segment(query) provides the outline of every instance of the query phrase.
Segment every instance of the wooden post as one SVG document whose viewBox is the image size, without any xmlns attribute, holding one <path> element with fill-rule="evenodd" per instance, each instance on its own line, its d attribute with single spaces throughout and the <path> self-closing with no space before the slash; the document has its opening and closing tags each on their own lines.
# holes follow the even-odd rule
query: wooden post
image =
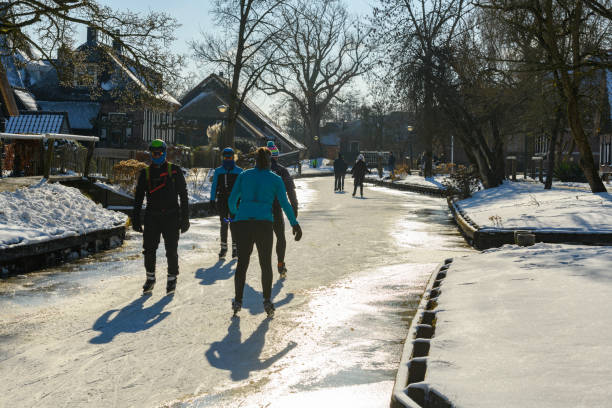
<svg viewBox="0 0 612 408">
<path fill-rule="evenodd" d="M 47 149 L 47 154 L 44 163 L 44 169 L 43 174 L 44 178 L 49 179 L 50 174 L 51 164 L 53 158 L 54 144 L 55 141 L 52 139 L 46 139 L 48 144 Z"/>
<path fill-rule="evenodd" d="M 542 184 L 544 182 L 543 177 L 543 165 L 544 161 L 542 157 L 540 161 L 539 172 L 539 180 Z"/>
<path fill-rule="evenodd" d="M 91 161 L 92 159 L 95 147 L 95 141 L 91 141 L 89 144 L 85 161 L 85 165 L 83 175 L 84 178 L 87 178 L 89 174 Z"/>
</svg>

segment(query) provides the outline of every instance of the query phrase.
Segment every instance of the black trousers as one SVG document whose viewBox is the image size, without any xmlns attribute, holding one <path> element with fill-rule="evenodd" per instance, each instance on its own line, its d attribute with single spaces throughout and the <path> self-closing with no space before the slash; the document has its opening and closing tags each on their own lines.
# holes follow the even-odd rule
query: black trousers
<svg viewBox="0 0 612 408">
<path fill-rule="evenodd" d="M 244 221 L 238 221 L 234 225 L 237 240 L 238 258 L 238 262 L 235 274 L 235 301 L 242 302 L 243 294 L 247 271 L 251 255 L 253 249 L 253 245 L 256 245 L 262 274 L 261 279 L 264 300 L 270 300 L 273 274 L 271 261 L 273 238 L 273 222 L 256 220 L 248 220 Z"/>
<path fill-rule="evenodd" d="M 354 190 L 352 194 L 354 196 L 356 193 L 358 185 L 360 188 L 360 193 L 362 197 L 363 195 L 363 178 L 355 178 L 354 181 Z"/>
<path fill-rule="evenodd" d="M 145 213 L 143 239 L 144 259 L 145 269 L 148 277 L 152 278 L 155 276 L 156 252 L 160 242 L 160 236 L 163 237 L 168 267 L 168 276 L 175 276 L 179 274 L 178 255 L 177 251 L 179 236 L 179 215 L 178 210 L 170 210 L 166 211 L 148 211 Z"/>
<path fill-rule="evenodd" d="M 220 221 L 220 237 L 222 243 L 227 243 L 228 239 L 228 223 L 232 239 L 232 243 L 236 243 L 233 223 L 229 223 L 224 219 L 233 218 L 233 214 L 230 214 L 228 205 L 226 199 L 221 199 L 218 203 L 217 208 L 219 213 Z"/>
<path fill-rule="evenodd" d="M 286 249 L 285 226 L 282 210 L 278 211 L 280 212 L 274 211 L 273 213 L 274 217 L 273 230 L 276 237 L 276 250 L 277 260 L 279 263 L 284 262 Z"/>
<path fill-rule="evenodd" d="M 344 184 L 345 174 L 335 174 L 335 184 L 334 191 L 339 191 L 344 190 Z"/>
</svg>

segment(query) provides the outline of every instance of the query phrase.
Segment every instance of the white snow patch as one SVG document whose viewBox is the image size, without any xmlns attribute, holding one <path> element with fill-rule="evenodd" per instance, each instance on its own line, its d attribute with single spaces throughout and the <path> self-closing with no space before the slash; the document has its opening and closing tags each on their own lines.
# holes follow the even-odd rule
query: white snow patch
<svg viewBox="0 0 612 408">
<path fill-rule="evenodd" d="M 551 190 L 545 190 L 542 184 L 537 184 L 506 181 L 499 187 L 478 191 L 470 198 L 458 202 L 458 206 L 466 211 L 467 215 L 480 227 L 512 228 L 532 228 L 546 230 L 591 232 L 596 231 L 612 232 L 612 196 L 608 193 L 599 193 L 595 194 L 576 186 L 566 187 L 554 185 Z"/>
<path fill-rule="evenodd" d="M 19 189 L 14 192 L 0 192 L 0 249 L 16 245 L 22 245 L 70 236 L 74 236 L 98 230 L 108 229 L 125 224 L 127 217 L 123 214 L 107 210 L 82 194 L 78 189 L 64 186 L 58 183 L 46 183 L 42 182 L 28 188 Z"/>
</svg>

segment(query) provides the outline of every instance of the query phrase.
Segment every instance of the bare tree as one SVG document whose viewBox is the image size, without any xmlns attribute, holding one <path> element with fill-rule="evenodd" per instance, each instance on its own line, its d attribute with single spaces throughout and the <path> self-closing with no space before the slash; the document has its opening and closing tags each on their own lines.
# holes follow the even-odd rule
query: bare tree
<svg viewBox="0 0 612 408">
<path fill-rule="evenodd" d="M 378 40 L 382 45 L 379 59 L 387 66 L 390 73 L 399 77 L 401 86 L 407 88 L 409 94 L 422 109 L 423 121 L 420 133 L 425 142 L 425 177 L 431 177 L 432 171 L 433 125 L 436 121 L 435 114 L 436 110 L 434 93 L 435 71 L 440 62 L 438 56 L 447 53 L 463 15 L 465 6 L 464 0 L 379 0 L 379 5 L 374 12 L 374 22 L 377 29 Z"/>
<path fill-rule="evenodd" d="M 370 50 L 366 43 L 369 33 L 359 22 L 351 17 L 342 2 L 334 0 L 296 0 L 289 6 L 284 8 L 280 23 L 283 28 L 276 47 L 278 63 L 269 65 L 262 79 L 260 88 L 269 95 L 284 95 L 296 103 L 305 121 L 309 136 L 309 147 L 314 142 L 317 147 L 317 154 L 321 153 L 319 134 L 320 121 L 328 105 L 351 80 L 367 71 L 370 66 L 369 60 Z"/>
<path fill-rule="evenodd" d="M 579 0 L 546 0 L 509 2 L 501 0 L 482 0 L 479 5 L 484 8 L 495 11 L 499 20 L 512 30 L 519 30 L 530 35 L 533 42 L 544 51 L 545 57 L 539 69 L 558 73 L 559 85 L 566 103 L 567 116 L 572 135 L 581 156 L 579 163 L 593 192 L 605 192 L 606 189 L 598 173 L 584 123 L 584 118 L 581 112 L 581 100 L 580 95 L 588 72 L 600 68 L 608 63 L 608 56 L 605 47 L 609 40 L 611 25 L 609 20 L 601 16 L 601 11 L 589 8 L 598 2 Z"/>
<path fill-rule="evenodd" d="M 0 3 L 0 33 L 3 39 L 0 54 L 5 55 L 12 55 L 17 52 L 26 52 L 31 57 L 42 58 L 56 65 L 55 53 L 63 50 L 72 67 L 78 69 L 77 65 L 83 62 L 83 58 L 71 53 L 76 27 L 81 25 L 93 28 L 109 42 L 113 42 L 122 49 L 122 58 L 129 62 L 130 69 L 143 80 L 143 84 L 151 91 L 159 91 L 160 79 L 177 78 L 182 58 L 170 51 L 171 43 L 175 40 L 174 32 L 178 25 L 175 19 L 165 13 L 153 12 L 143 15 L 129 11 L 123 12 L 104 6 L 93 0 L 20 0 Z M 59 62 L 65 63 L 66 59 Z"/>
<path fill-rule="evenodd" d="M 191 42 L 190 46 L 194 52 L 195 57 L 207 65 L 231 72 L 229 107 L 227 115 L 227 126 L 220 144 L 234 146 L 236 122 L 243 104 L 249 93 L 253 90 L 267 66 L 273 63 L 276 40 L 280 30 L 275 15 L 278 9 L 284 4 L 286 0 L 215 0 L 212 13 L 218 26 L 223 29 L 223 34 L 215 36 L 209 33 L 203 33 L 203 40 Z"/>
</svg>

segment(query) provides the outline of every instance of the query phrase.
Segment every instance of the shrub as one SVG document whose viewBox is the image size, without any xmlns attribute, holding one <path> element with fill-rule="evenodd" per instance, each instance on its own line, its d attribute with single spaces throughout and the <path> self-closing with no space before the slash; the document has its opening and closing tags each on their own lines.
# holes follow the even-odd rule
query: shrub
<svg viewBox="0 0 612 408">
<path fill-rule="evenodd" d="M 112 183 L 117 184 L 124 190 L 134 194 L 138 176 L 141 170 L 147 166 L 147 164 L 137 160 L 131 159 L 129 160 L 121 161 L 113 166 L 111 180 Z"/>
<path fill-rule="evenodd" d="M 554 170 L 554 176 L 558 179 L 563 182 L 586 182 L 586 179 L 582 170 L 579 165 L 575 162 L 563 161 L 558 163 Z"/>
<path fill-rule="evenodd" d="M 447 178 L 442 183 L 446 188 L 448 195 L 458 195 L 461 199 L 471 197 L 472 193 L 478 190 L 480 185 L 480 180 L 474 168 L 470 167 L 459 166 L 454 173 Z"/>
</svg>

